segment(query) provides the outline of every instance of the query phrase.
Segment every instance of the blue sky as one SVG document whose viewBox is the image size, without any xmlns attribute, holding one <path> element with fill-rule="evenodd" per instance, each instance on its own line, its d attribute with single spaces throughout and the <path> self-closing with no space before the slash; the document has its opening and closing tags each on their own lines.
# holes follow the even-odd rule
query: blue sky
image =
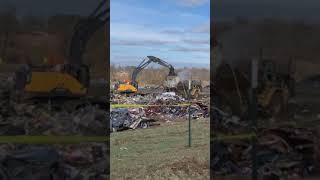
<svg viewBox="0 0 320 180">
<path fill-rule="evenodd" d="M 210 0 L 111 0 L 110 5 L 111 9 L 110 34 L 111 52 L 110 56 L 111 64 L 120 65 L 137 65 L 142 59 L 148 55 L 156 56 L 172 64 L 177 67 L 191 66 L 198 67 L 209 67 L 210 61 Z"/>
</svg>

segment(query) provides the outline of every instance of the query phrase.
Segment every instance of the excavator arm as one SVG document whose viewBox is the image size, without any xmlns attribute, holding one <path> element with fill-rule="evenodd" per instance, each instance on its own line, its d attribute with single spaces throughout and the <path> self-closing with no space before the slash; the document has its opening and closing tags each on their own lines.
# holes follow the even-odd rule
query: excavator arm
<svg viewBox="0 0 320 180">
<path fill-rule="evenodd" d="M 169 69 L 169 73 L 168 76 L 177 76 L 177 73 L 176 75 L 174 67 L 170 64 L 161 59 L 154 56 L 147 56 L 147 59 L 144 59 L 135 69 L 132 74 L 131 83 L 136 87 L 138 87 L 138 84 L 136 80 L 139 73 L 152 62 L 153 62 L 168 68 Z"/>
<path fill-rule="evenodd" d="M 69 67 L 66 68 L 69 73 L 79 81 L 86 87 L 88 87 L 90 83 L 89 69 L 83 62 L 83 55 L 86 49 L 88 41 L 89 41 L 93 34 L 105 25 L 109 21 L 110 17 L 110 11 L 109 4 L 107 0 L 102 0 L 90 15 L 84 19 L 81 20 L 75 25 L 72 36 L 69 51 L 70 49 L 69 56 Z"/>
<path fill-rule="evenodd" d="M 75 25 L 72 36 L 70 45 L 69 60 L 70 64 L 74 64 L 77 65 L 82 64 L 82 57 L 86 48 L 88 42 L 94 33 L 102 27 L 105 23 L 109 21 L 110 17 L 110 10 L 108 1 L 104 0 L 102 0 L 95 10 L 86 18 L 81 20 Z"/>
</svg>

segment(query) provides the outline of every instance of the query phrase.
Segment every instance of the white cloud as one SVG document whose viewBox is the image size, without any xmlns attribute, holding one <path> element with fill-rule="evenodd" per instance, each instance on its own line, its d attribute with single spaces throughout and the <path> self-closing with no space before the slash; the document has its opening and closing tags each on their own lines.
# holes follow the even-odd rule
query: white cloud
<svg viewBox="0 0 320 180">
<path fill-rule="evenodd" d="M 203 52 L 208 53 L 210 52 L 210 48 L 195 48 L 191 47 L 193 48 L 187 47 L 179 47 L 170 49 L 171 51 L 186 52 Z"/>
<path fill-rule="evenodd" d="M 194 45 L 209 45 L 210 41 L 209 37 L 198 35 L 199 32 L 204 25 L 199 26 L 194 28 L 189 28 L 189 30 L 185 30 L 176 28 L 166 29 L 155 29 L 149 26 L 138 25 L 134 24 L 118 23 L 111 23 L 111 45 L 130 46 L 145 46 L 172 45 L 181 45 L 185 44 Z"/>
<path fill-rule="evenodd" d="M 203 33 L 210 34 L 210 23 L 209 21 L 196 27 L 191 30 L 191 32 L 198 33 Z"/>
<path fill-rule="evenodd" d="M 183 42 L 194 45 L 209 45 L 210 43 L 210 39 L 209 38 L 207 39 L 184 39 Z"/>
<path fill-rule="evenodd" d="M 153 8 L 151 6 L 137 3 L 127 3 L 138 1 L 136 0 L 123 0 L 121 1 L 115 0 L 111 2 L 111 22 L 110 26 L 111 46 L 111 62 L 118 64 L 135 65 L 141 61 L 142 56 L 151 54 L 163 58 L 176 65 L 188 65 L 185 63 L 194 63 L 194 59 L 200 59 L 196 57 L 204 57 L 201 59 L 209 59 L 210 48 L 209 47 L 209 31 L 204 26 L 204 22 L 209 21 L 207 14 L 191 12 L 189 8 L 177 7 L 177 2 L 184 6 L 189 6 L 193 8 L 210 0 L 163 0 L 172 2 L 168 3 L 164 2 L 163 7 Z M 170 5 L 169 9 L 177 9 L 169 12 L 165 5 Z"/>
<path fill-rule="evenodd" d="M 166 29 L 160 32 L 166 34 L 183 35 L 185 32 L 185 30 L 179 29 Z"/>
<path fill-rule="evenodd" d="M 154 40 L 148 39 L 150 40 L 114 40 L 112 41 L 112 45 L 129 46 L 147 46 L 164 45 L 174 43 L 174 42 L 163 40 L 158 40 L 160 39 Z"/>
<path fill-rule="evenodd" d="M 210 1 L 208 0 L 179 0 L 180 3 L 187 6 L 195 6 L 202 5 Z"/>
<path fill-rule="evenodd" d="M 152 43 L 150 42 L 159 43 L 175 43 L 177 42 L 181 39 L 175 35 L 165 34 L 147 27 L 137 25 L 120 23 L 112 23 L 111 26 L 110 30 L 111 40 L 115 40 L 119 42 L 120 41 L 130 44 L 129 42 L 145 42 Z"/>
</svg>

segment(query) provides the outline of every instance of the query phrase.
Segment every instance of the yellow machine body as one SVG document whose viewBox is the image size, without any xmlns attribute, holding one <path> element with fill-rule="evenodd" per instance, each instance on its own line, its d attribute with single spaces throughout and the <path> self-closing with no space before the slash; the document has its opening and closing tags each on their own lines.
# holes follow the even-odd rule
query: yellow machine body
<svg viewBox="0 0 320 180">
<path fill-rule="evenodd" d="M 87 94 L 87 88 L 80 82 L 75 78 L 69 74 L 65 73 L 57 72 L 32 72 L 30 82 L 25 86 L 24 91 L 30 93 L 37 93 L 46 94 L 53 93 L 60 90 L 67 92 L 73 95 L 79 96 L 83 96 Z"/>
<path fill-rule="evenodd" d="M 282 97 L 281 98 L 283 102 L 281 103 L 286 103 L 286 100 L 287 102 L 289 96 L 289 92 L 287 88 L 273 87 L 269 87 L 265 89 L 264 90 L 264 91 L 258 95 L 258 99 L 259 103 L 262 107 L 266 107 L 271 104 L 272 99 L 274 95 L 275 94 L 279 92 L 280 93 Z"/>
<path fill-rule="evenodd" d="M 117 89 L 118 92 L 123 93 L 136 93 L 138 90 L 136 87 L 130 84 L 121 84 L 123 83 L 119 84 L 118 88 Z"/>
<path fill-rule="evenodd" d="M 190 95 L 194 98 L 196 98 L 200 95 L 201 91 L 202 90 L 198 87 L 193 87 L 191 90 L 191 91 Z"/>
</svg>

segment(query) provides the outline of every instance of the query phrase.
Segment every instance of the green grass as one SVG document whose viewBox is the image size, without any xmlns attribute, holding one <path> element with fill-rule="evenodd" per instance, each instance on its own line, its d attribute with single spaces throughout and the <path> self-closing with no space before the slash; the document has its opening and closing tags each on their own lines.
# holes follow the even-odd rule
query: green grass
<svg viewBox="0 0 320 180">
<path fill-rule="evenodd" d="M 209 121 L 201 119 L 192 121 L 192 148 L 187 147 L 188 139 L 188 125 L 187 121 L 182 121 L 171 123 L 165 123 L 153 128 L 128 131 L 113 133 L 111 136 L 111 179 L 180 179 L 209 179 Z"/>
</svg>

